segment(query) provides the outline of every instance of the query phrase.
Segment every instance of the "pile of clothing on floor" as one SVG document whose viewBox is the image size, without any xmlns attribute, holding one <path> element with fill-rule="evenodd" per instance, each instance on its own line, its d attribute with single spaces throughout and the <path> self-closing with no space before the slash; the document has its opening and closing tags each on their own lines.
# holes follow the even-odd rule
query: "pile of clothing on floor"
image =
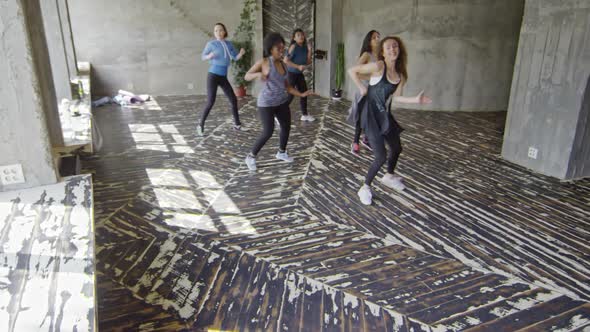
<svg viewBox="0 0 590 332">
<path fill-rule="evenodd" d="M 112 98 L 108 97 L 103 97 L 92 102 L 92 107 L 99 107 L 108 104 L 114 103 L 122 106 L 142 104 L 150 100 L 151 96 L 146 94 L 138 95 L 128 91 L 123 90 L 119 90 L 117 95 Z"/>
</svg>

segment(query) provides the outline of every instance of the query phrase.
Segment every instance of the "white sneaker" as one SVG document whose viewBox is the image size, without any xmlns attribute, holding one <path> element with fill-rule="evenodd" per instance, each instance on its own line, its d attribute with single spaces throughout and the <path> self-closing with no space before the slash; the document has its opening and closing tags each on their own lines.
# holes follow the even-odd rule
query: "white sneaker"
<svg viewBox="0 0 590 332">
<path fill-rule="evenodd" d="M 250 131 L 246 128 L 240 125 L 233 125 L 233 129 L 237 131 L 246 132 Z"/>
<path fill-rule="evenodd" d="M 258 170 L 257 169 L 256 164 L 256 159 L 249 154 L 248 154 L 245 159 L 245 162 L 249 170 L 254 171 Z"/>
<path fill-rule="evenodd" d="M 385 185 L 395 190 L 400 192 L 404 190 L 405 186 L 403 182 L 401 177 L 396 175 L 390 174 L 386 174 L 381 178 L 381 182 Z"/>
<path fill-rule="evenodd" d="M 290 157 L 286 151 L 284 152 L 279 152 L 281 151 L 277 152 L 276 157 L 277 159 L 282 160 L 288 162 L 292 162 L 295 160 L 291 157 Z"/>
<path fill-rule="evenodd" d="M 371 205 L 372 203 L 372 195 L 370 187 L 365 184 L 360 188 L 359 192 L 358 190 L 358 195 L 362 204 L 367 205 Z"/>
<path fill-rule="evenodd" d="M 301 117 L 301 121 L 306 121 L 311 122 L 315 121 L 315 118 L 313 116 L 309 115 L 302 115 Z"/>
</svg>

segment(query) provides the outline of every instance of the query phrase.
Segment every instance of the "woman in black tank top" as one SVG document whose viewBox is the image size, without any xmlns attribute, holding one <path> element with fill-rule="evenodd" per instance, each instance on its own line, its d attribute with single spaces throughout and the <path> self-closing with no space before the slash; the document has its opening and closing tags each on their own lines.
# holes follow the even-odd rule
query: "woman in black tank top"
<svg viewBox="0 0 590 332">
<path fill-rule="evenodd" d="M 402 97 L 403 89 L 408 77 L 406 68 L 407 54 L 403 43 L 399 37 L 390 36 L 385 38 L 380 42 L 378 62 L 354 66 L 347 71 L 359 89 L 361 94 L 366 95 L 367 111 L 361 113 L 361 125 L 369 139 L 375 158 L 366 176 L 364 185 L 359 189 L 358 196 L 363 204 L 368 205 L 372 204 L 372 196 L 370 185 L 381 167 L 387 160 L 387 172 L 381 181 L 385 185 L 398 191 L 404 190 L 405 186 L 402 182 L 402 178 L 394 173 L 397 162 L 402 150 L 400 138 L 401 128 L 390 112 L 391 102 L 427 104 L 431 102 L 430 98 L 426 97 L 422 91 L 414 97 Z M 360 79 L 361 75 L 371 75 L 369 86 L 365 88 Z M 385 144 L 389 145 L 389 151 L 385 149 Z"/>
</svg>

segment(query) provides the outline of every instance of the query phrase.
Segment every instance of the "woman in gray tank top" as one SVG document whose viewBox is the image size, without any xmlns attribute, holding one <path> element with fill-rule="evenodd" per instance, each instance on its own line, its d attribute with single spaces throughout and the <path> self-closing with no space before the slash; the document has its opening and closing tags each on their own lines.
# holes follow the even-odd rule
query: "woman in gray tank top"
<svg viewBox="0 0 590 332">
<path fill-rule="evenodd" d="M 275 158 L 288 162 L 292 162 L 293 158 L 288 155 L 286 148 L 288 141 L 291 123 L 291 115 L 289 107 L 289 94 L 300 97 L 307 97 L 314 93 L 310 90 L 301 92 L 289 85 L 287 77 L 287 70 L 283 62 L 285 46 L 285 42 L 282 36 L 277 33 L 270 33 L 265 38 L 263 43 L 264 49 L 264 58 L 259 60 L 250 69 L 245 76 L 246 80 L 251 81 L 255 79 L 260 79 L 263 84 L 262 90 L 260 92 L 257 101 L 258 110 L 263 129 L 261 134 L 255 143 L 251 151 L 246 157 L 245 162 L 249 169 L 253 171 L 256 170 L 256 157 L 259 152 L 272 135 L 274 128 L 274 118 L 278 120 L 280 127 L 279 149 Z"/>
<path fill-rule="evenodd" d="M 377 62 L 378 58 L 378 51 L 380 39 L 380 33 L 375 30 L 371 30 L 364 37 L 359 57 L 357 61 L 357 65 L 364 65 L 364 64 Z M 352 144 L 351 145 L 351 153 L 357 156 L 360 152 L 360 139 L 361 135 L 360 114 L 351 114 L 349 121 L 355 125 L 355 132 Z M 372 151 L 372 149 L 369 143 L 366 134 L 363 138 L 362 143 L 366 148 Z M 361 81 L 364 85 L 369 86 L 368 77 L 363 77 Z M 357 93 L 353 102 L 358 103 L 362 96 Z M 358 107 L 352 108 L 361 111 Z"/>
</svg>

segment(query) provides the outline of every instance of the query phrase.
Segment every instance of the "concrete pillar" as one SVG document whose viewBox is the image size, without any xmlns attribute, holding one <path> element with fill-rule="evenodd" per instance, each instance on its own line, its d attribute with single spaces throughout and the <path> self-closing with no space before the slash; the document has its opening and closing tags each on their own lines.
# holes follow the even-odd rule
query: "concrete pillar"
<svg viewBox="0 0 590 332">
<path fill-rule="evenodd" d="M 60 21 L 62 28 L 63 39 L 64 45 L 67 64 L 69 69 L 69 73 L 71 78 L 77 76 L 78 72 L 77 63 L 78 61 L 76 53 L 71 22 L 70 17 L 69 4 L 69 0 L 56 0 L 57 6 L 59 13 Z"/>
<path fill-rule="evenodd" d="M 11 1 L 0 1 L 0 72 L 4 79 L 0 92 L 0 165 L 21 164 L 26 183 L 14 185 L 0 185 L 0 191 L 23 188 L 55 183 L 57 179 L 51 152 L 52 143 L 59 146 L 63 143 L 54 90 L 40 7 L 39 0 L 15 0 Z"/>
<path fill-rule="evenodd" d="M 56 95 L 58 102 L 65 98 L 71 100 L 72 96 L 70 85 L 70 80 L 72 74 L 68 64 L 67 50 L 65 40 L 65 38 L 70 28 L 65 29 L 63 24 L 58 2 L 60 0 L 47 0 L 41 2 L 41 6 L 43 15 L 43 19 L 51 65 Z"/>
<path fill-rule="evenodd" d="M 323 50 L 327 51 L 327 58 L 322 60 L 316 59 L 315 64 L 315 91 L 322 96 L 327 97 L 331 96 L 331 90 L 334 86 L 334 79 L 336 59 L 337 43 L 343 40 L 342 17 L 342 1 L 336 0 L 318 0 L 316 3 L 316 26 L 315 30 L 316 40 L 316 50 Z"/>
<path fill-rule="evenodd" d="M 533 170 L 537 172 L 562 179 L 569 179 L 590 176 L 590 149 L 588 148 L 589 128 L 588 88 L 590 72 L 590 1 L 565 0 L 557 2 L 552 0 L 526 0 L 525 9 L 513 79 L 502 155 L 505 159 Z"/>
</svg>

